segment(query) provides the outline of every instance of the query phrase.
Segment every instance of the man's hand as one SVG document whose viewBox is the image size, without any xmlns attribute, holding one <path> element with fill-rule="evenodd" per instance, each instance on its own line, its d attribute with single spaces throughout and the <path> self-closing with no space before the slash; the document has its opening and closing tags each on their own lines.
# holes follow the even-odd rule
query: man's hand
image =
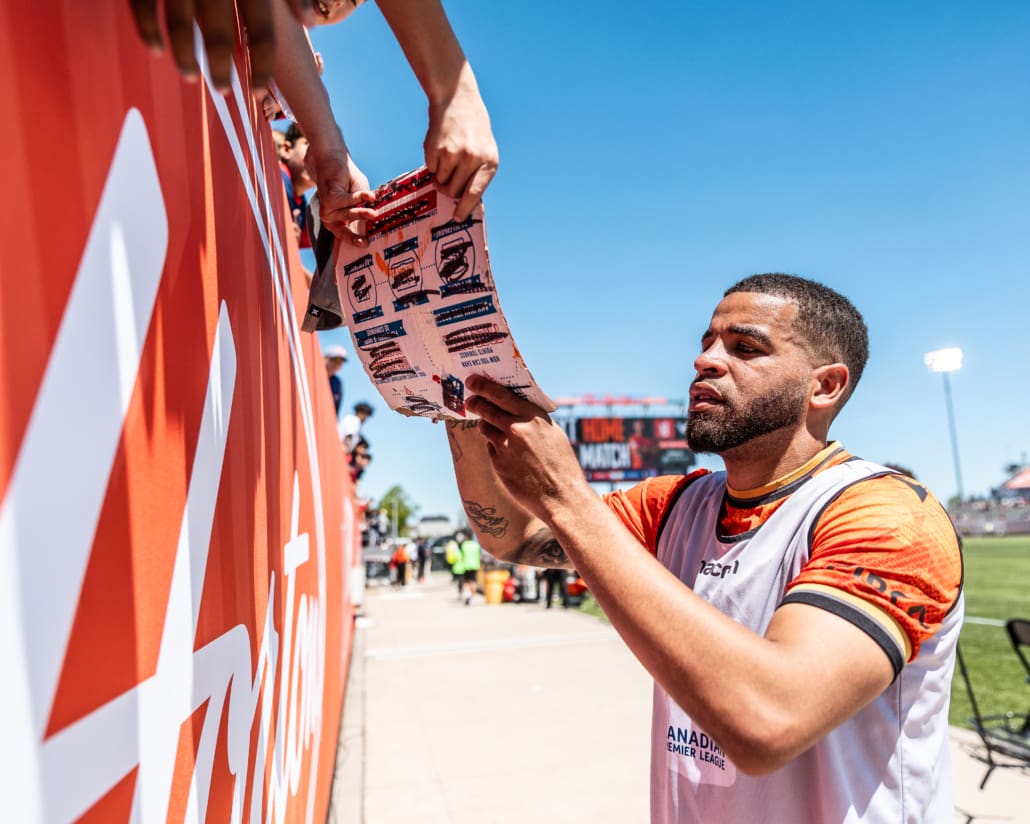
<svg viewBox="0 0 1030 824">
<path fill-rule="evenodd" d="M 194 17 L 203 32 L 212 81 L 219 90 L 228 90 L 236 32 L 233 0 L 165 0 L 164 18 L 173 57 L 182 75 L 188 79 L 198 78 L 198 67 L 194 50 L 193 23 Z M 274 61 L 275 39 L 273 20 L 273 2 L 285 2 L 298 20 L 311 25 L 315 19 L 311 0 L 238 0 L 235 4 L 247 33 L 246 45 L 250 54 L 252 87 L 257 93 L 267 89 Z M 153 50 L 162 51 L 164 47 L 157 8 L 157 0 L 130 0 L 137 28 L 141 37 Z"/>
<path fill-rule="evenodd" d="M 368 245 L 360 230 L 359 222 L 376 217 L 376 211 L 364 205 L 372 202 L 374 198 L 367 179 L 354 163 L 348 151 L 333 151 L 319 157 L 310 147 L 304 160 L 316 184 L 319 196 L 319 217 L 322 224 L 340 239 L 360 247 Z"/>
<path fill-rule="evenodd" d="M 271 93 L 265 93 L 262 98 L 262 104 L 263 114 L 266 120 L 271 121 L 283 118 L 283 113 L 278 103 Z"/>
<path fill-rule="evenodd" d="M 568 500 L 578 481 L 589 490 L 576 457 L 564 433 L 542 409 L 483 376 L 471 376 L 466 383 L 467 389 L 474 394 L 467 400 L 467 408 L 481 418 L 479 429 L 488 442 L 488 450 L 494 470 L 514 499 L 526 510 L 546 522 L 563 502 Z"/>
<path fill-rule="evenodd" d="M 481 199 L 498 168 L 499 156 L 486 108 L 477 89 L 458 89 L 454 96 L 429 108 L 429 126 L 424 143 L 426 166 L 434 174 L 438 187 L 448 195 L 459 199 L 454 216 L 457 221 L 464 220 Z"/>
</svg>

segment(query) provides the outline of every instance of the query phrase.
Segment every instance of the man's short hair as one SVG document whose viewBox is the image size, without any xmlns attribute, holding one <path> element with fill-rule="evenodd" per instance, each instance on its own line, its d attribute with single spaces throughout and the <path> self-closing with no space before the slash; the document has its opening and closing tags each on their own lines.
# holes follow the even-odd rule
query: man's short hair
<svg viewBox="0 0 1030 824">
<path fill-rule="evenodd" d="M 286 141 L 292 144 L 296 144 L 297 140 L 304 137 L 303 133 L 296 122 L 291 122 L 286 130 L 285 135 Z"/>
<path fill-rule="evenodd" d="M 766 273 L 749 276 L 730 287 L 723 296 L 741 292 L 767 294 L 793 301 L 799 306 L 794 326 L 809 347 L 814 358 L 824 363 L 840 362 L 847 366 L 850 374 L 849 384 L 840 405 L 844 404 L 851 395 L 862 376 L 869 354 L 868 331 L 862 315 L 848 299 L 834 290 L 820 283 L 793 275 L 780 273 Z"/>
<path fill-rule="evenodd" d="M 372 415 L 374 411 L 370 404 L 362 401 L 355 404 L 354 409 L 355 414 L 362 413 L 366 414 L 368 416 Z"/>
</svg>

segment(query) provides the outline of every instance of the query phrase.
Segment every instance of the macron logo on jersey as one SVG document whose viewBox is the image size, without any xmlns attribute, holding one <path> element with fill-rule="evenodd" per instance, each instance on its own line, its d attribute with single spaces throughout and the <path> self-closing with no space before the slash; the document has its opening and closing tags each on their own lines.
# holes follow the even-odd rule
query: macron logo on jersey
<svg viewBox="0 0 1030 824">
<path fill-rule="evenodd" d="M 701 560 L 698 575 L 704 575 L 721 578 L 725 578 L 727 574 L 737 574 L 739 567 L 739 560 L 735 560 L 732 564 L 725 564 L 718 562 Z"/>
</svg>

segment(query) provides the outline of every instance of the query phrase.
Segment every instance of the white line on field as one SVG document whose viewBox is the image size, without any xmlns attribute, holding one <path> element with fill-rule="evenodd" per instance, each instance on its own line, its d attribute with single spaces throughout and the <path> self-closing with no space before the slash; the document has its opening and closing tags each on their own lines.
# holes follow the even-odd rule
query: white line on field
<svg viewBox="0 0 1030 824">
<path fill-rule="evenodd" d="M 1006 622 L 998 619 L 983 618 L 974 616 L 968 616 L 964 619 L 966 623 L 981 625 L 1004 627 Z"/>
</svg>

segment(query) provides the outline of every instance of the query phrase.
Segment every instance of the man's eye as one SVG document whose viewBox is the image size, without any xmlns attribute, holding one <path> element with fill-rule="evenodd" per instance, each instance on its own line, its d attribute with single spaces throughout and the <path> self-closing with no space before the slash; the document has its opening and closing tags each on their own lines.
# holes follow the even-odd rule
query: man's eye
<svg viewBox="0 0 1030 824">
<path fill-rule="evenodd" d="M 758 352 L 758 350 L 748 344 L 742 342 L 737 344 L 737 349 L 741 352 L 747 354 L 753 354 Z"/>
</svg>

